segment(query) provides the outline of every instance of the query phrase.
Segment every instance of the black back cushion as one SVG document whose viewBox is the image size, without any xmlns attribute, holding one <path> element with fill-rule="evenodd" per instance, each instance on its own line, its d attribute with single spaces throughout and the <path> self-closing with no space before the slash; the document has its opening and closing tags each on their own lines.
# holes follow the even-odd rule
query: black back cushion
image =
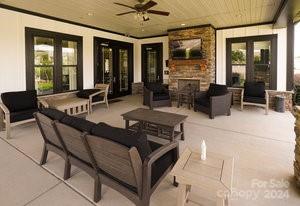
<svg viewBox="0 0 300 206">
<path fill-rule="evenodd" d="M 211 83 L 207 92 L 207 98 L 210 98 L 212 96 L 217 96 L 224 95 L 228 93 L 228 90 L 226 85 L 223 85 Z"/>
<path fill-rule="evenodd" d="M 10 112 L 16 112 L 33 109 L 37 109 L 38 108 L 37 101 L 37 94 L 36 90 L 30 90 L 28 91 L 11 92 L 3 93 L 1 94 L 1 98 L 4 105 L 8 108 Z"/>
<path fill-rule="evenodd" d="M 41 113 L 53 120 L 57 120 L 59 121 L 63 119 L 66 115 L 65 113 L 56 109 L 48 108 L 43 108 L 45 109 L 41 110 Z"/>
<path fill-rule="evenodd" d="M 79 91 L 76 95 L 78 96 L 76 97 L 82 98 L 89 99 L 89 96 L 95 93 L 100 91 L 100 89 L 87 89 Z"/>
<path fill-rule="evenodd" d="M 65 117 L 61 119 L 61 123 L 63 123 L 78 130 L 82 132 L 86 132 L 90 133 L 91 130 L 96 124 L 92 122 L 88 121 L 84 119 L 72 116 L 66 115 Z"/>
<path fill-rule="evenodd" d="M 258 97 L 263 98 L 265 97 L 265 83 L 263 82 L 245 82 L 244 87 L 244 96 L 254 97 Z"/>
<path fill-rule="evenodd" d="M 125 130 L 127 129 L 118 128 L 110 126 L 104 123 L 100 123 L 96 125 L 98 126 L 93 127 L 91 131 L 91 134 L 104 138 L 105 138 L 123 145 L 129 148 L 134 147 L 136 147 L 139 153 L 142 160 L 143 161 L 152 151 L 150 146 L 147 140 L 147 136 L 146 135 L 142 133 L 138 133 L 131 131 Z"/>
<path fill-rule="evenodd" d="M 146 86 L 146 88 L 155 93 L 160 93 L 164 92 L 165 88 L 164 87 L 161 83 L 148 83 Z"/>
</svg>

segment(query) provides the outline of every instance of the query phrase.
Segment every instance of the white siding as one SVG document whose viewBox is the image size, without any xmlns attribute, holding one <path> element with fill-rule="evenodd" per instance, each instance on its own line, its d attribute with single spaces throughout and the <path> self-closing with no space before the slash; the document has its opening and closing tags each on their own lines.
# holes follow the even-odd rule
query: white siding
<svg viewBox="0 0 300 206">
<path fill-rule="evenodd" d="M 4 9 L 0 9 L 0 87 L 0 92 L 24 90 L 26 89 L 26 76 L 25 53 L 25 27 L 29 27 L 58 32 L 82 36 L 83 38 L 83 82 L 84 88 L 92 88 L 94 82 L 93 57 L 93 39 L 95 36 L 134 43 L 138 42 L 136 39 L 101 31 L 96 30 L 61 22 L 38 17 Z M 136 50 L 134 50 L 134 56 L 136 56 Z M 136 68 L 135 64 L 133 68 Z"/>
</svg>

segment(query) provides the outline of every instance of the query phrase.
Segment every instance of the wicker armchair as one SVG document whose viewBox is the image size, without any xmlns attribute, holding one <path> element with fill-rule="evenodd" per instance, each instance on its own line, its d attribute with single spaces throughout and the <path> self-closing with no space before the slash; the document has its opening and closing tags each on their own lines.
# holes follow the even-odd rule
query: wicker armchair
<svg viewBox="0 0 300 206">
<path fill-rule="evenodd" d="M 225 114 L 229 116 L 231 115 L 231 110 L 230 112 L 232 100 L 232 93 L 228 91 L 226 85 L 210 84 L 209 90 L 205 91 L 197 92 L 195 96 L 194 109 L 194 111 L 201 111 L 209 115 L 209 116 L 212 120 L 216 115 L 223 115 Z"/>
<path fill-rule="evenodd" d="M 144 91 L 143 104 L 149 106 L 151 110 L 152 109 L 155 107 L 169 106 L 170 107 L 172 106 L 171 97 L 169 90 L 163 85 L 160 83 L 149 83 L 144 87 Z"/>
</svg>

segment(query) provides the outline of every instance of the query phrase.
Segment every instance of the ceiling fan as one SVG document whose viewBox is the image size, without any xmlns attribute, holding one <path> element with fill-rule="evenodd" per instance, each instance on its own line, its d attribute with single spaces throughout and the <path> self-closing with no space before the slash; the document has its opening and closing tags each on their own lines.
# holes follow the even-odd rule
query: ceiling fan
<svg viewBox="0 0 300 206">
<path fill-rule="evenodd" d="M 154 10 L 149 9 L 151 8 L 156 5 L 157 5 L 157 3 L 151 0 L 144 4 L 145 0 L 138 0 L 139 3 L 133 6 L 126 5 L 121 3 L 114 2 L 114 4 L 128 8 L 135 10 L 117 14 L 115 15 L 119 16 L 126 15 L 128 14 L 135 13 L 138 20 L 145 21 L 151 20 L 150 19 L 148 15 L 148 14 L 152 14 L 165 16 L 169 16 L 170 13 L 169 12 Z"/>
</svg>

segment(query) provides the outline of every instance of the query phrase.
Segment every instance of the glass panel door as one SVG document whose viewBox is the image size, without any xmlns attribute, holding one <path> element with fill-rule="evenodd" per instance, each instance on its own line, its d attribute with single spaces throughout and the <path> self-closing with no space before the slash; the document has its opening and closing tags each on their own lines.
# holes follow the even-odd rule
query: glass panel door
<svg viewBox="0 0 300 206">
<path fill-rule="evenodd" d="M 162 43 L 155 43 L 151 44 L 143 44 L 142 47 L 142 79 L 145 85 L 148 83 L 157 82 L 163 83 L 163 47 Z"/>
<path fill-rule="evenodd" d="M 254 81 L 260 81 L 265 82 L 267 90 L 268 89 L 270 88 L 270 79 L 271 71 L 270 73 L 271 63 L 271 41 L 255 41 L 254 44 L 254 65 L 253 63 L 254 69 L 253 67 L 254 72 L 253 77 Z"/>
<path fill-rule="evenodd" d="M 232 77 L 232 86 L 235 87 L 243 87 L 246 79 L 246 67 L 247 61 L 246 56 L 247 58 L 246 49 L 246 42 L 242 42 L 244 43 L 232 43 L 231 47 L 232 49 L 231 53 Z"/>
<path fill-rule="evenodd" d="M 128 86 L 129 77 L 128 68 L 128 50 L 126 49 L 119 49 L 119 86 L 120 92 L 124 92 L 128 91 L 129 87 Z"/>
<path fill-rule="evenodd" d="M 155 50 L 147 50 L 147 72 L 148 82 L 154 82 L 159 81 L 159 76 L 157 74 L 157 51 Z"/>
<path fill-rule="evenodd" d="M 40 37 L 34 37 L 34 65 L 35 89 L 37 90 L 37 94 L 40 95 L 50 94 L 54 92 L 53 81 L 54 63 L 55 65 L 54 58 L 54 39 L 52 38 Z"/>
<path fill-rule="evenodd" d="M 62 90 L 64 91 L 73 90 L 77 90 L 77 42 L 71 41 L 67 41 L 63 40 L 62 43 Z"/>
<path fill-rule="evenodd" d="M 105 84 L 109 84 L 110 85 L 109 89 L 109 93 L 112 94 L 113 92 L 114 87 L 114 83 L 115 79 L 114 80 L 113 65 L 113 49 L 109 47 L 102 47 L 102 64 L 103 78 L 102 82 Z"/>
</svg>

